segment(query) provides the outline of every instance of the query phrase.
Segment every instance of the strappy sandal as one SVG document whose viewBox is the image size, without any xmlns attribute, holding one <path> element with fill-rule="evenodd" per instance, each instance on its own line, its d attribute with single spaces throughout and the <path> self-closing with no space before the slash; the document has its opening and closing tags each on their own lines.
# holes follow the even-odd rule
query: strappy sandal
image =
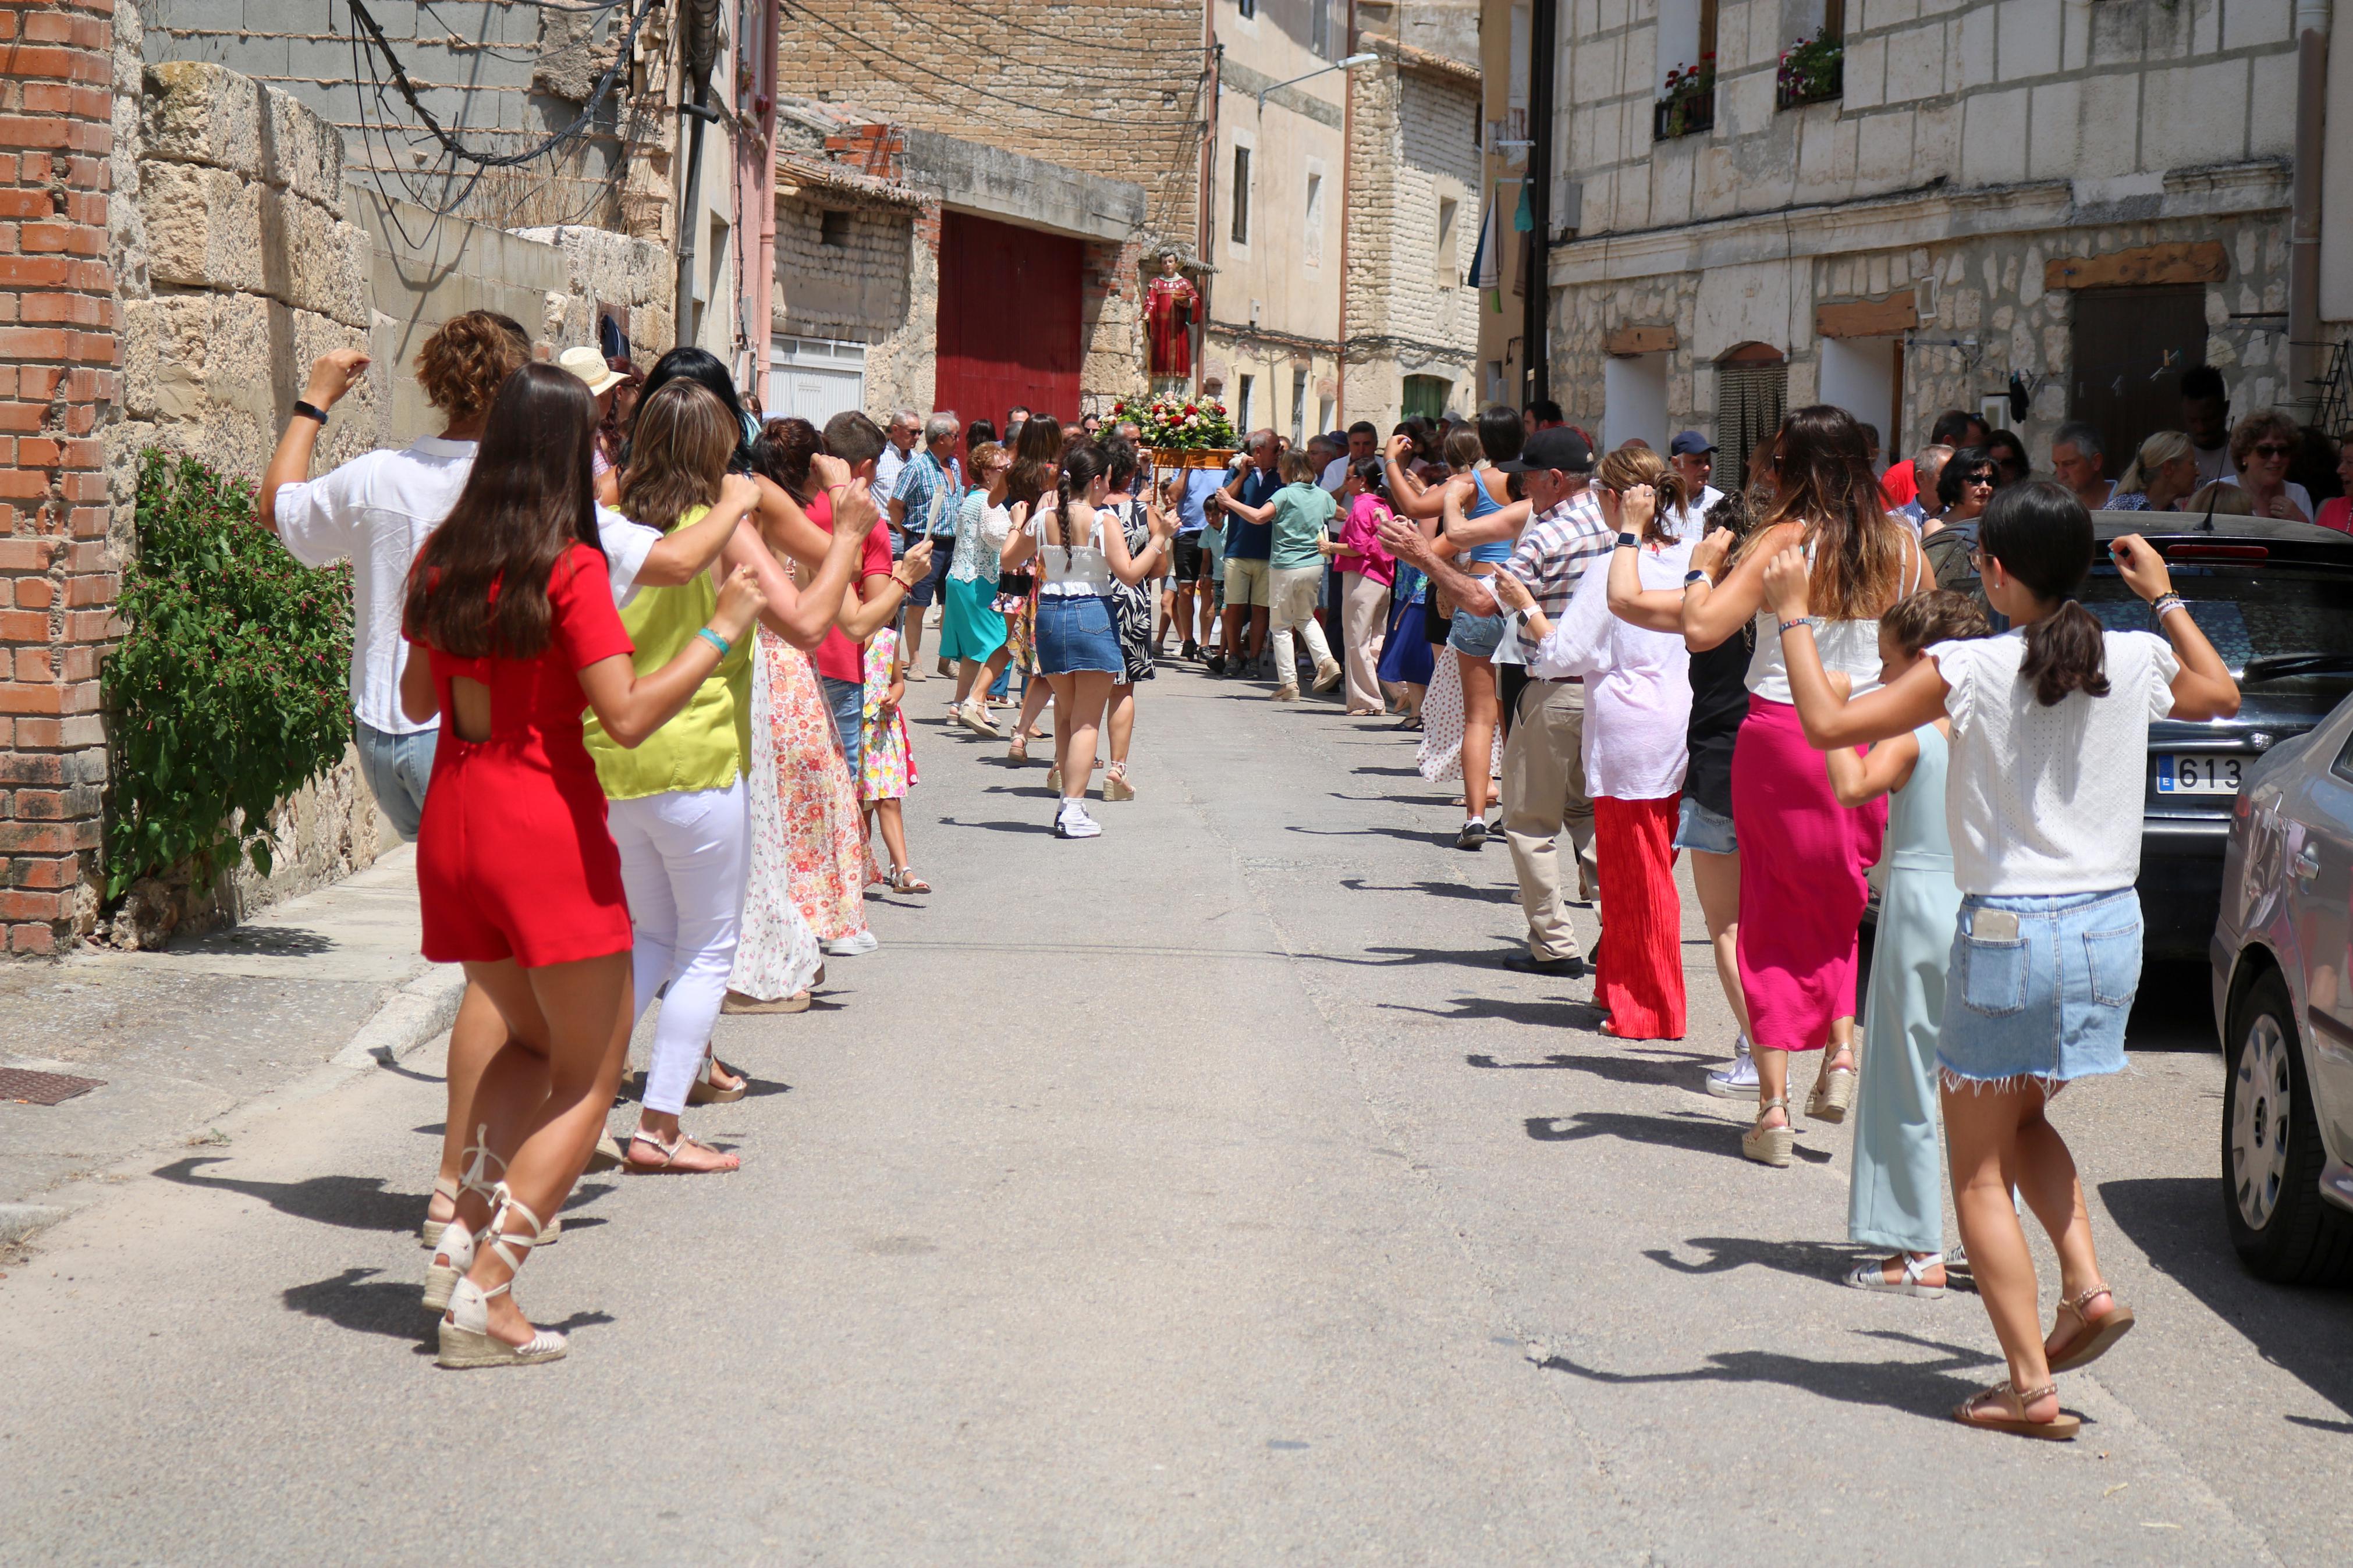
<svg viewBox="0 0 2353 1568">
<path fill-rule="evenodd" d="M 928 882 L 916 876 L 908 868 L 893 868 L 887 883 L 892 891 L 906 894 L 918 894 L 930 893 L 933 889 Z"/>
<path fill-rule="evenodd" d="M 713 1149 L 684 1134 L 667 1143 L 640 1126 L 633 1133 L 630 1142 L 632 1152 L 638 1143 L 647 1144 L 661 1153 L 662 1159 L 659 1164 L 643 1163 L 632 1159 L 626 1167 L 633 1174 L 728 1174 L 741 1168 L 740 1156 Z M 733 1163 L 705 1170 L 692 1170 L 678 1167 L 674 1163 L 681 1151 L 689 1148 L 700 1149 Z"/>
<path fill-rule="evenodd" d="M 565 1336 L 554 1330 L 535 1329 L 532 1340 L 518 1347 L 490 1334 L 488 1320 L 489 1299 L 512 1292 L 512 1282 L 544 1228 L 537 1215 L 500 1184 L 496 1189 L 500 1201 L 485 1233 L 490 1247 L 510 1267 L 510 1278 L 497 1286 L 486 1289 L 467 1279 L 459 1279 L 438 1329 L 438 1366 L 450 1369 L 533 1364 L 563 1358 L 569 1351 Z M 527 1223 L 522 1230 L 510 1233 L 501 1223 L 509 1210 L 519 1214 Z"/>
<path fill-rule="evenodd" d="M 1844 1282 L 1851 1287 L 1877 1293 L 1900 1295 L 1934 1300 L 1946 1296 L 1947 1287 L 1924 1283 L 1924 1278 L 1928 1269 L 1943 1266 L 1943 1255 L 1936 1252 L 1916 1259 L 1907 1251 L 1894 1256 L 1901 1265 L 1900 1278 L 1892 1281 L 1887 1279 L 1883 1268 L 1888 1259 L 1876 1258 L 1856 1265 L 1846 1276 Z"/>
<path fill-rule="evenodd" d="M 687 1103 L 693 1105 L 733 1102 L 742 1100 L 748 1092 L 749 1083 L 748 1075 L 717 1061 L 714 1055 L 706 1052 L 694 1081 L 690 1088 Z M 713 1082 L 714 1071 L 723 1071 L 739 1080 L 731 1088 L 723 1088 Z"/>
<path fill-rule="evenodd" d="M 1836 1047 L 1825 1047 L 1824 1065 L 1819 1072 L 1807 1105 L 1807 1114 L 1810 1119 L 1836 1124 L 1845 1120 L 1853 1102 L 1859 1076 L 1855 1067 L 1834 1067 L 1830 1065 L 1838 1054 Z"/>
<path fill-rule="evenodd" d="M 1136 792 L 1126 777 L 1124 763 L 1113 763 L 1105 772 L 1101 789 L 1102 798 L 1107 802 L 1134 801 L 1136 797 Z"/>
<path fill-rule="evenodd" d="M 452 1218 L 436 1237 L 434 1253 L 428 1263 L 422 1300 L 427 1309 L 438 1312 L 448 1305 L 454 1287 L 474 1260 L 477 1237 L 461 1220 Z M 468 1161 L 457 1184 L 459 1190 L 475 1192 L 490 1203 L 495 1215 L 504 1185 L 488 1181 L 488 1166 L 495 1162 L 503 1173 L 506 1164 L 487 1148 L 487 1124 L 478 1125 L 476 1142 L 462 1151 Z M 535 1234 L 533 1245 L 552 1244 L 561 1234 L 560 1216 Z"/>
<path fill-rule="evenodd" d="M 1787 1115 L 1788 1104 L 1786 1098 L 1778 1097 L 1760 1103 L 1756 1122 L 1741 1135 L 1741 1152 L 1749 1160 L 1778 1168 L 1789 1166 L 1794 1153 L 1794 1128 L 1787 1123 L 1779 1127 L 1767 1127 L 1763 1124 L 1764 1116 L 1778 1108 Z"/>
<path fill-rule="evenodd" d="M 2046 1350 L 2046 1359 L 2052 1373 L 2075 1370 L 2094 1362 L 2130 1331 L 2136 1319 L 2132 1310 L 2114 1300 L 2114 1292 L 2104 1284 L 2096 1284 L 2072 1299 L 2060 1301 L 2052 1331 L 2054 1337 L 2066 1318 L 2072 1317 L 2078 1327 L 2063 1350 Z M 2111 1310 L 2095 1321 L 2087 1318 L 2083 1308 L 2099 1295 L 2108 1295 L 2112 1301 Z"/>
<path fill-rule="evenodd" d="M 1017 733 L 1008 744 L 1008 760 L 1016 763 L 1026 763 L 1029 760 L 1027 746 L 1027 737 Z"/>
<path fill-rule="evenodd" d="M 428 1213 L 419 1230 L 420 1244 L 428 1247 L 435 1247 L 451 1221 L 433 1219 L 428 1207 Z M 451 1179 L 437 1177 L 432 1185 L 433 1195 L 447 1198 L 454 1206 L 461 1192 L 459 1184 Z"/>
<path fill-rule="evenodd" d="M 2070 1441 L 2078 1436 L 2082 1424 L 2080 1418 L 2064 1413 L 2048 1422 L 2035 1422 L 2025 1417 L 2026 1404 L 2056 1394 L 2053 1384 L 2021 1395 L 2008 1379 L 1985 1389 L 1952 1409 L 1953 1418 L 1960 1424 L 1981 1429 L 2051 1441 Z M 2008 1416 L 1982 1414 L 1989 1398 L 2005 1401 L 2010 1413 Z"/>
</svg>

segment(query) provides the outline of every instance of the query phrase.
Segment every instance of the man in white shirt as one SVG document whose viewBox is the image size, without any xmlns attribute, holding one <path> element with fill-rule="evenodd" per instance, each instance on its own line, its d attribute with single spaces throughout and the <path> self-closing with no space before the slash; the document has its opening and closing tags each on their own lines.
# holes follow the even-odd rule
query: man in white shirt
<svg viewBox="0 0 2353 1568">
<path fill-rule="evenodd" d="M 1379 435 L 1378 428 L 1368 421 L 1359 421 L 1349 426 L 1345 436 L 1345 451 L 1325 464 L 1319 479 L 1320 487 L 1337 496 L 1345 486 L 1347 474 L 1357 463 L 1378 457 Z"/>
<path fill-rule="evenodd" d="M 1693 542 L 1704 535 L 1705 513 L 1725 493 L 1709 484 L 1716 446 L 1699 431 L 1687 429 L 1674 437 L 1670 446 L 1669 463 L 1682 479 L 1687 500 L 1678 514 L 1677 531 L 1680 538 Z"/>
<path fill-rule="evenodd" d="M 2233 471 L 2230 450 L 2229 401 L 2221 371 L 2211 365 L 2198 365 L 2184 373 L 2180 382 L 2182 428 L 2191 440 L 2200 486 L 2231 477 Z"/>
<path fill-rule="evenodd" d="M 913 412 L 902 409 L 893 413 L 885 429 L 885 444 L 870 489 L 877 511 L 887 517 L 901 473 L 913 456 L 923 423 Z M 902 555 L 908 541 L 904 534 L 893 528 L 893 556 Z"/>
</svg>

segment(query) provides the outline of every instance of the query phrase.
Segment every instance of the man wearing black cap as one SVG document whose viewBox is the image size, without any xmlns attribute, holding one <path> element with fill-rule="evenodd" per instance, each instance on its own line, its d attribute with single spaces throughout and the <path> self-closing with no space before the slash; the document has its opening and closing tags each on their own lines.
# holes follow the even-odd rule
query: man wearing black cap
<svg viewBox="0 0 2353 1568">
<path fill-rule="evenodd" d="M 1530 678 L 1516 694 L 1503 753 L 1502 820 L 1529 928 L 1529 953 L 1506 958 L 1507 965 L 1552 975 L 1580 975 L 1586 967 L 1566 914 L 1556 843 L 1565 830 L 1571 839 L 1582 885 L 1592 876 L 1593 809 L 1585 789 L 1581 748 L 1585 693 L 1580 679 L 1546 680 Z M 1588 566 L 1607 561 L 1614 541 L 1588 487 L 1595 456 L 1583 436 L 1563 426 L 1530 434 L 1518 458 L 1495 465 L 1503 472 L 1519 474 L 1534 510 L 1503 571 L 1523 583 L 1547 616 L 1558 621 Z M 1497 610 L 1488 584 L 1436 558 L 1416 528 L 1383 527 L 1379 536 L 1395 555 L 1433 577 L 1462 613 L 1493 615 Z M 1519 662 L 1527 663 L 1533 651 L 1523 646 Z"/>
<path fill-rule="evenodd" d="M 1684 430 L 1671 441 L 1669 463 L 1683 481 L 1683 491 L 1688 500 L 1680 516 L 1676 530 L 1683 539 L 1694 542 L 1704 535 L 1704 518 L 1709 508 L 1723 498 L 1723 493 L 1709 483 L 1716 446 L 1698 430 Z"/>
</svg>

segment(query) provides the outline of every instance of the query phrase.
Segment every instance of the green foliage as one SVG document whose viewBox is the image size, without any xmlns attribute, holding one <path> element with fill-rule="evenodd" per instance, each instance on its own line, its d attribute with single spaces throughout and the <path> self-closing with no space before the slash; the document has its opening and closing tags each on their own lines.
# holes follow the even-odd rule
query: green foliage
<svg viewBox="0 0 2353 1568">
<path fill-rule="evenodd" d="M 105 689 L 113 718 L 111 797 L 107 826 L 108 898 L 119 897 L 132 880 L 187 862 L 205 878 L 245 857 L 265 876 L 272 866 L 268 815 L 279 801 L 338 762 L 352 731 L 345 685 L 353 637 L 349 568 L 304 569 L 252 518 L 253 490 L 244 480 L 227 480 L 202 463 L 150 449 L 142 454 L 136 508 L 139 558 L 126 574 L 118 612 L 128 630 L 106 666 Z"/>
</svg>

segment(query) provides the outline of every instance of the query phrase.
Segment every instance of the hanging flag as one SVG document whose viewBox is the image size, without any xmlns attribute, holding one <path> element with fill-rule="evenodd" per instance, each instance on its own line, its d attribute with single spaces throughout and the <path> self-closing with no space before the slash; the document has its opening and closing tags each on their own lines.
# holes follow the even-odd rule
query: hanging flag
<svg viewBox="0 0 2353 1568">
<path fill-rule="evenodd" d="M 1522 233 L 1533 233 L 1535 226 L 1531 200 L 1531 182 L 1522 180 L 1520 184 L 1520 194 L 1514 221 L 1514 229 Z"/>
<path fill-rule="evenodd" d="M 1492 197 L 1484 205 L 1471 281 L 1472 288 L 1483 289 L 1500 288 L 1501 273 L 1496 244 L 1496 201 Z"/>
</svg>

